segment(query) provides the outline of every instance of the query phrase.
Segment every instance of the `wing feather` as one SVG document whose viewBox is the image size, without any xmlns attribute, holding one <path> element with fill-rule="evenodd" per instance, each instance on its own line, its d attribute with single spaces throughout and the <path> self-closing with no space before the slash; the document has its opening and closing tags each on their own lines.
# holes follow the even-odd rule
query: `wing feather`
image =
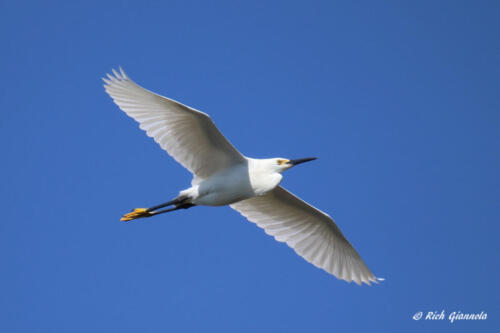
<svg viewBox="0 0 500 333">
<path fill-rule="evenodd" d="M 353 281 L 359 284 L 364 283 L 368 284 L 378 281 L 365 264 L 357 252 L 343 235 L 331 217 L 319 210 L 308 204 L 283 188 L 279 186 L 272 191 L 262 196 L 255 197 L 232 204 L 231 207 L 239 212 L 249 220 L 265 230 L 267 234 L 274 236 L 277 241 L 285 242 L 307 261 L 335 276 L 349 282 Z"/>
<path fill-rule="evenodd" d="M 195 175 L 196 179 L 200 181 L 221 170 L 238 163 L 245 163 L 245 159 L 220 132 L 208 115 L 168 98 L 158 95 L 143 88 L 135 83 L 120 69 L 120 73 L 113 69 L 113 75 L 107 74 L 108 79 L 104 79 L 106 91 L 120 108 L 128 115 L 139 122 L 141 128 L 177 161 Z"/>
</svg>

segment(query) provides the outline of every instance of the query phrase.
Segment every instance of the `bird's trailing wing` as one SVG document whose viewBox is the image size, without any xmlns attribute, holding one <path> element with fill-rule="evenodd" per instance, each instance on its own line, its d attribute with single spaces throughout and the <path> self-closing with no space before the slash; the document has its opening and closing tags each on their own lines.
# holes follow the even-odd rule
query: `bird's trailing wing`
<svg viewBox="0 0 500 333">
<path fill-rule="evenodd" d="M 255 223 L 278 241 L 285 242 L 307 261 L 339 278 L 349 282 L 354 281 L 358 284 L 376 282 L 376 278 L 367 267 L 357 252 L 343 235 L 331 217 L 303 201 L 280 186 L 264 195 L 244 200 L 231 205 L 231 207 L 239 212 L 249 220 Z"/>
<path fill-rule="evenodd" d="M 194 174 L 197 179 L 204 179 L 222 169 L 238 163 L 245 163 L 245 159 L 220 132 L 207 114 L 196 110 L 171 99 L 153 93 L 134 83 L 121 68 L 119 73 L 113 69 L 113 75 L 108 75 L 108 79 L 104 79 L 106 92 L 110 95 L 116 104 L 128 115 L 140 123 L 140 127 L 177 161 Z"/>
</svg>

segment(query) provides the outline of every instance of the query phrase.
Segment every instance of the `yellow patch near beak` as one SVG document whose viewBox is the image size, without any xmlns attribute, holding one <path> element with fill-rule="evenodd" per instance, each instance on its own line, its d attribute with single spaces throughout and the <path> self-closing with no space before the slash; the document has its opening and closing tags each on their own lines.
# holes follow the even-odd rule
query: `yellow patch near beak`
<svg viewBox="0 0 500 333">
<path fill-rule="evenodd" d="M 278 164 L 281 165 L 288 163 L 290 160 L 283 159 L 285 160 L 278 160 Z"/>
</svg>

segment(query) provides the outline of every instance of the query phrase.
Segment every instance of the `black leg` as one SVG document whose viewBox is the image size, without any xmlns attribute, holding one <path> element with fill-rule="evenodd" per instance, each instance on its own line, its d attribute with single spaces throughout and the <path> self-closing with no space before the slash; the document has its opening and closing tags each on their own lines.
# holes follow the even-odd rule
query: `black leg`
<svg viewBox="0 0 500 333">
<path fill-rule="evenodd" d="M 189 203 L 183 203 L 185 204 L 180 204 L 175 206 L 175 207 L 163 210 L 149 212 L 149 216 L 153 216 L 156 215 L 173 211 L 181 209 L 187 209 L 197 205 Z"/>
<path fill-rule="evenodd" d="M 173 200 L 147 209 L 143 208 L 138 208 L 129 213 L 124 215 L 121 219 L 121 221 L 130 221 L 135 219 L 149 217 L 160 214 L 173 211 L 180 209 L 186 209 L 195 206 L 195 204 L 184 202 L 188 199 L 184 197 L 185 198 L 177 198 Z M 159 209 L 171 205 L 175 207 L 157 211 Z"/>
<path fill-rule="evenodd" d="M 175 199 L 170 201 L 162 204 L 151 207 L 146 210 L 147 212 L 151 212 L 164 207 L 172 205 L 176 205 L 180 204 L 185 200 L 188 198 L 177 198 Z"/>
</svg>

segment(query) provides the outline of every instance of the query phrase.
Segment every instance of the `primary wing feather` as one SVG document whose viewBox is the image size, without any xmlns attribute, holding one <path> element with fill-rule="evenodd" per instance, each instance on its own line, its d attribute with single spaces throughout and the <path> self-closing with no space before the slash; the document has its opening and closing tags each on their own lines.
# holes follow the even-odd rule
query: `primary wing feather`
<svg viewBox="0 0 500 333">
<path fill-rule="evenodd" d="M 280 186 L 267 194 L 240 201 L 230 206 L 239 212 L 249 220 L 255 223 L 278 241 L 285 242 L 307 261 L 335 276 L 349 282 L 354 281 L 358 284 L 376 282 L 376 278 L 367 267 L 357 252 L 343 235 L 331 217 L 300 199 Z"/>
<path fill-rule="evenodd" d="M 208 115 L 168 98 L 156 94 L 141 87 L 135 83 L 120 69 L 120 73 L 113 70 L 113 75 L 108 75 L 108 79 L 104 79 L 106 92 L 110 95 L 116 104 L 128 115 L 140 123 L 140 127 L 177 161 L 195 175 L 195 179 L 204 179 L 218 171 L 238 163 L 245 163 L 245 159 L 220 132 Z"/>
</svg>

